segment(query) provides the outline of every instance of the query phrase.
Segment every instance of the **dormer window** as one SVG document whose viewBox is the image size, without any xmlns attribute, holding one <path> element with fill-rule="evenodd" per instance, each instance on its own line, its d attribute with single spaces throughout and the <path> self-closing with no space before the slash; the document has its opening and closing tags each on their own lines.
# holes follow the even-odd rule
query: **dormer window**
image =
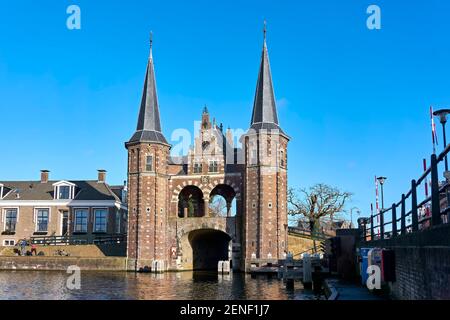
<svg viewBox="0 0 450 320">
<path fill-rule="evenodd" d="M 70 182 L 66 181 L 60 181 L 58 182 L 53 184 L 54 188 L 54 199 L 59 200 L 69 200 L 74 199 L 75 195 L 75 191 L 76 185 Z"/>
<path fill-rule="evenodd" d="M 68 186 L 60 186 L 58 189 L 58 199 L 70 199 L 70 187 Z"/>
</svg>

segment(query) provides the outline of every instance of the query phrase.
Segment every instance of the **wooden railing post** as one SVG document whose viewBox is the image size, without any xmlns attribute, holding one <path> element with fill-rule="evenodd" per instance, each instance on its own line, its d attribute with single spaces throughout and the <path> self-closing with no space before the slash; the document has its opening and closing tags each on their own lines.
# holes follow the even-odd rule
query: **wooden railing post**
<svg viewBox="0 0 450 320">
<path fill-rule="evenodd" d="M 379 214 L 380 219 L 379 217 L 380 225 L 379 224 L 380 231 L 380 239 L 383 240 L 384 238 L 384 210 L 382 209 Z"/>
<path fill-rule="evenodd" d="M 397 219 L 396 210 L 396 206 L 394 203 L 392 206 L 392 237 L 396 237 L 397 235 Z"/>
<path fill-rule="evenodd" d="M 374 221 L 373 216 L 373 214 L 371 214 L 370 221 L 370 238 L 372 242 L 374 239 L 374 232 L 373 219 Z"/>
<path fill-rule="evenodd" d="M 406 234 L 406 215 L 405 200 L 405 196 L 406 195 L 402 194 L 401 207 L 401 235 Z"/>
<path fill-rule="evenodd" d="M 412 180 L 411 185 L 411 205 L 412 225 L 412 231 L 418 231 L 418 218 L 417 199 L 416 180 Z"/>
<path fill-rule="evenodd" d="M 435 154 L 431 155 L 431 198 L 432 220 L 431 225 L 437 225 L 441 224 L 440 200 L 439 186 L 438 177 L 437 158 Z"/>
</svg>

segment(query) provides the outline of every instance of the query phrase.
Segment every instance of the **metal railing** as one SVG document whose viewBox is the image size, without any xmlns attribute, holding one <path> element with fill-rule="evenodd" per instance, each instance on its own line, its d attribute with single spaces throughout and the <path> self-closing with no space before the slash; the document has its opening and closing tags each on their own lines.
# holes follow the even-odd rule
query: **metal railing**
<svg viewBox="0 0 450 320">
<path fill-rule="evenodd" d="M 443 152 L 439 155 L 433 154 L 431 157 L 431 164 L 421 176 L 416 180 L 412 180 L 410 190 L 405 194 L 401 194 L 401 200 L 390 207 L 385 209 L 382 208 L 379 213 L 372 215 L 365 224 L 361 225 L 363 241 L 368 241 L 388 239 L 409 233 L 415 232 L 445 223 L 449 223 L 450 219 L 450 185 L 446 182 L 439 185 L 438 170 L 438 165 L 450 151 L 450 145 L 447 145 Z M 431 195 L 418 202 L 418 188 L 422 185 L 429 184 L 429 178 L 431 182 Z M 440 199 L 444 199 L 445 206 L 442 208 Z"/>
<path fill-rule="evenodd" d="M 77 245 L 100 244 L 118 244 L 126 242 L 126 234 L 118 234 L 116 235 L 77 235 L 55 236 L 39 236 L 31 237 L 31 244 L 42 245 L 46 246 L 48 245 L 52 245 L 56 246 L 61 245 Z"/>
</svg>

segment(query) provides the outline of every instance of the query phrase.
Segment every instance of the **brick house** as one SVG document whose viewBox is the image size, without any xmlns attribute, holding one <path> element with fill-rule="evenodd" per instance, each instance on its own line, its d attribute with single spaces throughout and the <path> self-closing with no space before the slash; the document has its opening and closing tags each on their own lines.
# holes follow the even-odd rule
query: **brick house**
<svg viewBox="0 0 450 320">
<path fill-rule="evenodd" d="M 0 246 L 11 246 L 17 244 L 17 240 L 41 236 L 84 235 L 113 235 L 127 233 L 127 223 L 126 186 L 109 186 L 106 182 L 106 171 L 98 170 L 98 180 L 85 180 L 69 181 L 63 180 L 49 181 L 49 171 L 42 169 L 40 181 L 0 181 Z"/>
<path fill-rule="evenodd" d="M 235 138 L 231 130 L 224 130 L 222 124 L 218 125 L 205 106 L 201 115 L 201 123 L 193 145 L 187 154 L 174 157 L 170 155 L 171 146 L 162 132 L 151 43 L 136 131 L 125 144 L 128 154 L 128 197 L 129 215 L 127 253 L 129 270 L 139 270 L 158 266 L 158 270 L 176 270 L 217 269 L 218 261 L 230 261 L 234 270 L 247 270 L 254 261 L 283 259 L 287 249 L 287 147 L 289 139 L 279 125 L 266 41 L 265 36 L 250 125 L 247 131 Z M 222 213 L 217 213 L 216 197 L 222 197 Z"/>
</svg>

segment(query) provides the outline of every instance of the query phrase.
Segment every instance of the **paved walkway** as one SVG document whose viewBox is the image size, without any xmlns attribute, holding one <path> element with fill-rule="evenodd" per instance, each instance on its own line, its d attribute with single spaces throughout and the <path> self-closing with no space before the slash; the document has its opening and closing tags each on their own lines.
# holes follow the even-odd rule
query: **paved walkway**
<svg viewBox="0 0 450 320">
<path fill-rule="evenodd" d="M 337 294 L 336 300 L 386 300 L 386 297 L 376 295 L 370 292 L 367 288 L 362 286 L 357 283 L 349 282 L 339 279 L 329 278 L 331 279 L 325 279 L 329 287 L 333 287 L 336 290 Z"/>
</svg>

